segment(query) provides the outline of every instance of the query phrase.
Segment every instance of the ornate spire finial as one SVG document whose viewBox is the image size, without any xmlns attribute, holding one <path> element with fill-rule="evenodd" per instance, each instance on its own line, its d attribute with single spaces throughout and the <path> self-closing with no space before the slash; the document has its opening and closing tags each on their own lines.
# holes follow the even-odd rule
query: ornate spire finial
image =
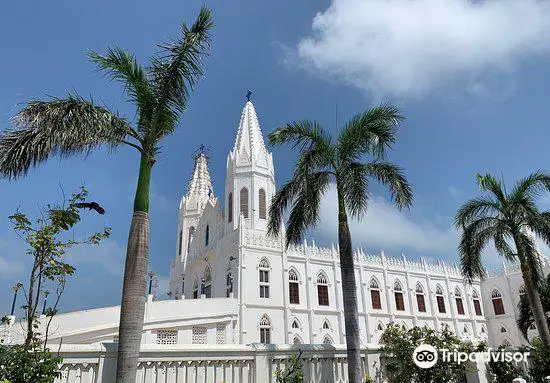
<svg viewBox="0 0 550 383">
<path fill-rule="evenodd" d="M 209 158 L 209 156 L 210 148 L 205 146 L 204 144 L 201 144 L 197 150 L 193 153 L 193 159 L 195 159 L 200 156 L 203 155 L 207 158 Z"/>
<path fill-rule="evenodd" d="M 251 90 L 247 90 L 247 96 L 246 94 L 247 102 L 250 102 L 250 97 L 251 99 L 252 92 Z"/>
</svg>

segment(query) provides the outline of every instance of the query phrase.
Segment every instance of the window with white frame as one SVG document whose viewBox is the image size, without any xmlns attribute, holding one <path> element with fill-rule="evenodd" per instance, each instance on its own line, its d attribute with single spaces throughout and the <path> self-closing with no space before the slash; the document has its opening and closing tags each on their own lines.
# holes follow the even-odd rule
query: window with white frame
<svg viewBox="0 0 550 383">
<path fill-rule="evenodd" d="M 297 319 L 294 319 L 293 323 L 292 321 L 292 326 L 290 326 L 294 329 L 299 329 L 300 327 L 299 323 Z"/>
<path fill-rule="evenodd" d="M 203 292 L 206 298 L 211 298 L 212 296 L 212 280 L 211 271 L 209 267 L 206 267 L 204 274 L 204 292 Z"/>
<path fill-rule="evenodd" d="M 472 299 L 476 316 L 482 316 L 481 304 L 479 296 L 476 290 L 473 290 L 472 295 Z"/>
<path fill-rule="evenodd" d="M 333 342 L 330 336 L 328 336 L 328 335 L 324 337 L 323 344 L 333 344 Z"/>
<path fill-rule="evenodd" d="M 330 325 L 328 321 L 328 320 L 325 319 L 323 323 L 322 328 L 325 330 L 330 330 Z"/>
<path fill-rule="evenodd" d="M 439 313 L 446 313 L 445 301 L 442 287 L 438 284 L 436 287 L 436 299 Z"/>
<path fill-rule="evenodd" d="M 193 286 L 193 299 L 198 299 L 199 295 L 199 287 L 198 282 L 196 279 Z"/>
<path fill-rule="evenodd" d="M 226 297 L 229 297 L 231 292 L 232 292 L 233 286 L 233 282 L 232 273 L 230 272 L 228 272 L 226 276 Z"/>
<path fill-rule="evenodd" d="M 321 306 L 329 306 L 328 282 L 326 275 L 322 272 L 318 273 L 317 281 L 318 303 Z"/>
<path fill-rule="evenodd" d="M 270 284 L 269 286 L 270 280 L 269 275 L 270 271 L 270 267 L 267 259 L 263 258 L 260 262 L 258 267 L 259 271 L 259 282 L 260 298 L 270 298 Z"/>
<path fill-rule="evenodd" d="M 379 284 L 376 278 L 372 277 L 374 278 L 371 279 L 370 286 L 371 304 L 373 309 L 380 309 L 382 308 L 381 304 L 381 300 L 380 289 Z"/>
<path fill-rule="evenodd" d="M 416 285 L 415 292 L 416 296 L 417 306 L 419 312 L 426 312 L 426 306 L 425 301 L 424 290 L 421 283 L 417 283 Z"/>
<path fill-rule="evenodd" d="M 460 315 L 464 315 L 465 314 L 463 302 L 462 298 L 462 294 L 461 290 L 457 287 L 456 286 L 455 293 L 455 300 L 457 309 L 457 313 Z"/>
<path fill-rule="evenodd" d="M 297 272 L 293 269 L 292 268 L 289 272 L 289 298 L 290 304 L 298 304 L 300 303 L 299 294 L 299 280 Z"/>
<path fill-rule="evenodd" d="M 396 309 L 398 311 L 405 311 L 404 297 L 403 292 L 403 288 L 399 280 L 394 281 L 394 293 Z"/>
<path fill-rule="evenodd" d="M 267 315 L 264 315 L 260 320 L 259 326 L 260 336 L 260 343 L 266 344 L 270 344 L 271 342 L 271 323 Z"/>
<path fill-rule="evenodd" d="M 248 192 L 248 189 L 245 187 L 240 190 L 240 211 L 244 218 L 248 218 L 249 216 Z"/>
<path fill-rule="evenodd" d="M 494 289 L 491 295 L 494 312 L 495 315 L 501 315 L 505 314 L 505 312 L 501 293 L 498 289 Z"/>
<path fill-rule="evenodd" d="M 258 193 L 259 197 L 259 218 L 262 219 L 266 219 L 267 214 L 266 213 L 266 194 L 265 189 L 261 188 Z"/>
</svg>

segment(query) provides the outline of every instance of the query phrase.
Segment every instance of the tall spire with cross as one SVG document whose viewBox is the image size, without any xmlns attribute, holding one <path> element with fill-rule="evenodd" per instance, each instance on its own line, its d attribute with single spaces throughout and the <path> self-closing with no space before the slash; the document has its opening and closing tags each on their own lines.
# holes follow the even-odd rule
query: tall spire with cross
<svg viewBox="0 0 550 383">
<path fill-rule="evenodd" d="M 257 115 L 253 104 L 250 100 L 252 92 L 248 89 L 246 97 L 247 101 L 243 109 L 233 150 L 233 155 L 237 158 L 247 159 L 251 161 L 257 158 L 262 154 L 266 152 L 264 141 Z"/>
<path fill-rule="evenodd" d="M 213 188 L 208 165 L 208 149 L 202 144 L 194 154 L 194 168 L 193 173 L 189 181 L 186 197 L 187 201 L 192 201 L 198 203 L 201 207 L 209 198 L 213 197 Z"/>
</svg>

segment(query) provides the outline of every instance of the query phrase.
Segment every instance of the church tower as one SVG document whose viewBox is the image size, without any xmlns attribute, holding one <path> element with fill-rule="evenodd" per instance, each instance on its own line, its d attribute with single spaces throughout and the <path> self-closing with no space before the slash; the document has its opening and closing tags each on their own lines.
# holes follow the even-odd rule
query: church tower
<svg viewBox="0 0 550 383">
<path fill-rule="evenodd" d="M 177 235 L 177 243 L 176 254 L 171 269 L 170 286 L 170 290 L 176 297 L 181 296 L 184 281 L 183 276 L 191 244 L 200 218 L 208 202 L 215 200 L 208 164 L 208 157 L 202 145 L 198 152 L 194 157 L 194 168 L 193 173 L 189 181 L 187 191 L 180 201 L 179 210 L 179 219 Z"/>
<path fill-rule="evenodd" d="M 226 172 L 224 218 L 226 222 L 227 232 L 237 228 L 242 213 L 246 228 L 261 230 L 267 230 L 269 202 L 275 193 L 275 180 L 272 154 L 266 148 L 254 106 L 250 99 L 250 90 L 242 112 L 233 150 L 229 154 L 227 159 Z"/>
</svg>

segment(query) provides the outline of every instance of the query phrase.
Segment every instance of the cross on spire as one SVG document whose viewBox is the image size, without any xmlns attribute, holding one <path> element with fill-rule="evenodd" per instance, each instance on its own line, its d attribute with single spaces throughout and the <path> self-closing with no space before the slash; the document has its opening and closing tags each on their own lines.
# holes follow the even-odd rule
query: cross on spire
<svg viewBox="0 0 550 383">
<path fill-rule="evenodd" d="M 251 99 L 252 92 L 251 90 L 247 90 L 247 96 L 246 94 L 247 102 L 250 102 L 250 97 Z"/>
</svg>

